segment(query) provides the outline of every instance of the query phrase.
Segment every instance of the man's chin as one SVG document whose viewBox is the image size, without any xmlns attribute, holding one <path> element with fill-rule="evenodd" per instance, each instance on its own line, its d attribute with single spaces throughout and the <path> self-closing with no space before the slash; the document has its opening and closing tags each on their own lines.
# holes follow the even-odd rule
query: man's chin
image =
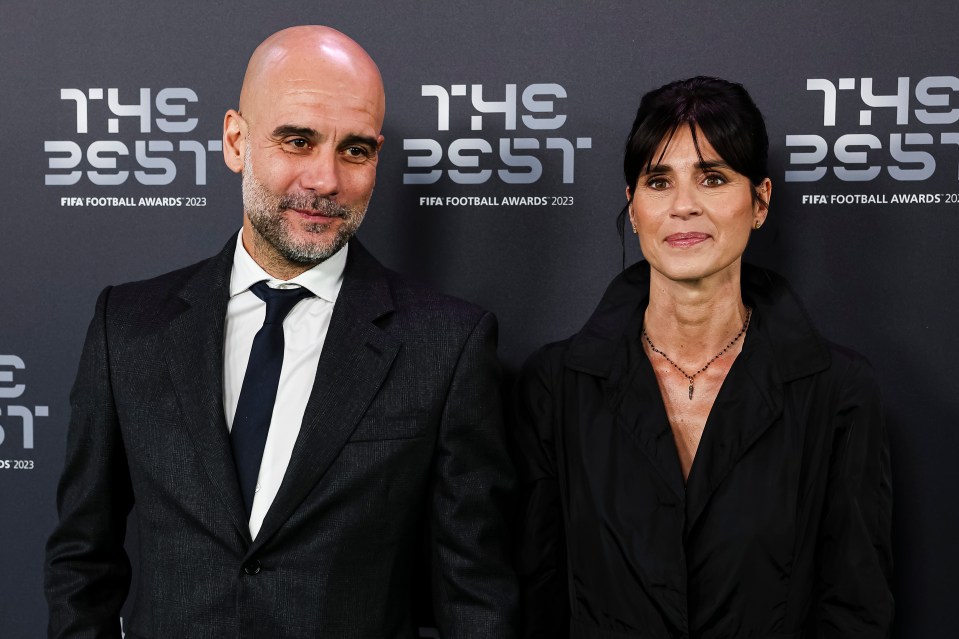
<svg viewBox="0 0 959 639">
<path fill-rule="evenodd" d="M 325 221 L 309 221 L 305 222 L 300 225 L 300 232 L 308 234 L 335 234 L 337 226 L 339 226 L 337 218 L 330 218 Z"/>
<path fill-rule="evenodd" d="M 296 264 L 305 265 L 316 264 L 325 260 L 338 252 L 347 242 L 349 238 L 344 239 L 337 237 L 322 242 L 310 241 L 312 242 L 289 243 L 285 246 L 279 247 L 281 254 L 288 260 Z"/>
</svg>

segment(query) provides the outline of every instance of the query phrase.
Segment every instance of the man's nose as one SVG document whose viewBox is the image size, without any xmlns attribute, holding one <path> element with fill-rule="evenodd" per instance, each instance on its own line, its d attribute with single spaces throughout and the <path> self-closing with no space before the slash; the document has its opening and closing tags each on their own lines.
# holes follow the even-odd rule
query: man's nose
<svg viewBox="0 0 959 639">
<path fill-rule="evenodd" d="M 302 187 L 324 197 L 331 197 L 337 194 L 339 189 L 339 169 L 335 149 L 322 147 L 316 149 L 304 163 L 303 170 L 300 177 Z"/>
</svg>

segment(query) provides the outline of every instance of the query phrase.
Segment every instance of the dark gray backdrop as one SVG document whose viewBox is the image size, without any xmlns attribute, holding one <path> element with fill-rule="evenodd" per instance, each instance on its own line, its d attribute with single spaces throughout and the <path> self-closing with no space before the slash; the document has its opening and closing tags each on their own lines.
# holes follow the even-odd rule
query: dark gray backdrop
<svg viewBox="0 0 959 639">
<path fill-rule="evenodd" d="M 774 189 L 769 223 L 754 238 L 748 257 L 789 277 L 825 335 L 867 354 L 878 371 L 887 409 L 894 461 L 897 637 L 937 639 L 955 633 L 957 490 L 959 314 L 954 249 L 959 230 L 959 121 L 958 6 L 954 3 L 828 2 L 567 2 L 282 2 L 55 3 L 45 0 L 0 6 L 0 163 L 4 206 L 0 231 L 0 534 L 0 637 L 41 637 L 45 623 L 41 568 L 43 544 L 55 520 L 55 486 L 63 456 L 70 387 L 96 293 L 106 284 L 146 277 L 201 259 L 219 249 L 241 222 L 239 179 L 225 169 L 216 148 L 224 109 L 235 104 L 247 56 L 264 36 L 290 24 L 320 22 L 339 28 L 363 44 L 380 64 L 387 85 L 388 111 L 378 186 L 360 237 L 384 262 L 494 310 L 501 322 L 500 353 L 510 376 L 534 347 L 577 330 L 622 262 L 614 219 L 623 202 L 622 145 L 641 95 L 664 82 L 701 73 L 743 81 L 768 119 Z M 423 144 L 443 150 L 433 184 L 404 184 L 404 174 L 425 174 Z M 164 88 L 189 88 L 198 101 L 167 100 L 185 107 L 185 117 L 156 101 Z M 60 97 L 62 89 L 77 89 L 87 104 L 87 132 L 78 132 L 77 99 Z M 826 174 L 815 182 L 786 181 L 787 172 L 823 168 Z M 88 152 L 120 143 L 130 154 L 98 153 L 107 163 L 92 167 Z M 437 88 L 449 95 L 449 128 L 440 131 Z M 167 184 L 141 185 L 134 171 L 169 177 L 171 165 L 177 176 Z M 128 107 L 135 115 L 113 115 L 108 105 L 111 87 Z M 162 131 L 157 118 L 177 122 L 197 118 L 190 131 Z M 182 198 L 178 206 L 141 206 L 140 197 Z M 548 130 L 525 125 L 524 114 L 536 125 L 563 114 L 563 125 Z M 74 169 L 62 168 L 65 146 L 82 152 Z M 130 171 L 119 186 L 93 183 L 117 172 Z M 546 197 L 546 203 L 503 204 L 512 196 Z M 193 148 L 206 159 L 205 179 L 197 180 Z M 85 198 L 124 198 L 119 206 L 92 206 Z M 83 171 L 73 185 L 47 184 L 75 170 Z M 460 183 L 482 169 L 492 172 L 483 184 Z M 819 78 L 835 88 L 834 125 L 827 95 Z M 838 203 L 832 196 L 871 197 L 873 201 Z M 504 102 L 509 85 L 516 85 L 515 105 Z M 627 261 L 640 257 L 628 236 Z M 486 205 L 451 199 L 486 197 Z M 137 141 L 149 157 L 136 159 Z"/>
</svg>

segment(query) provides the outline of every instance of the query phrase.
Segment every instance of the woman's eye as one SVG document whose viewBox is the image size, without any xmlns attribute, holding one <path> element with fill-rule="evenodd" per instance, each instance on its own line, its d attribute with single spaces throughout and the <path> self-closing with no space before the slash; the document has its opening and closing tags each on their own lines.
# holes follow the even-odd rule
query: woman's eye
<svg viewBox="0 0 959 639">
<path fill-rule="evenodd" d="M 665 189 L 668 185 L 667 179 L 660 177 L 652 177 L 647 182 L 647 186 L 653 189 L 658 190 Z"/>
<path fill-rule="evenodd" d="M 719 186 L 725 184 L 725 180 L 722 176 L 713 174 L 715 175 L 707 175 L 704 180 L 704 184 L 707 186 Z"/>
</svg>

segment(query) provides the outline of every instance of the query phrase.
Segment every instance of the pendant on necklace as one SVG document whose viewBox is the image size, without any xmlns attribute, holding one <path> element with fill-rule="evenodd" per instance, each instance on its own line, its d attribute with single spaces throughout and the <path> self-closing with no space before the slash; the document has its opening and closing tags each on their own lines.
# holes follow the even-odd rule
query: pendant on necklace
<svg viewBox="0 0 959 639">
<path fill-rule="evenodd" d="M 666 355 L 666 353 L 656 347 L 646 331 L 645 326 L 640 330 L 643 337 L 648 345 L 650 351 L 658 354 L 663 357 L 666 361 L 689 381 L 688 392 L 689 400 L 693 400 L 694 388 L 694 378 L 701 373 L 705 372 L 712 364 L 723 355 L 741 338 L 748 328 L 751 319 L 752 309 L 747 307 L 745 311 L 745 319 L 742 328 L 730 342 L 718 353 L 714 356 L 701 368 L 691 376 L 682 368 Z"/>
</svg>

